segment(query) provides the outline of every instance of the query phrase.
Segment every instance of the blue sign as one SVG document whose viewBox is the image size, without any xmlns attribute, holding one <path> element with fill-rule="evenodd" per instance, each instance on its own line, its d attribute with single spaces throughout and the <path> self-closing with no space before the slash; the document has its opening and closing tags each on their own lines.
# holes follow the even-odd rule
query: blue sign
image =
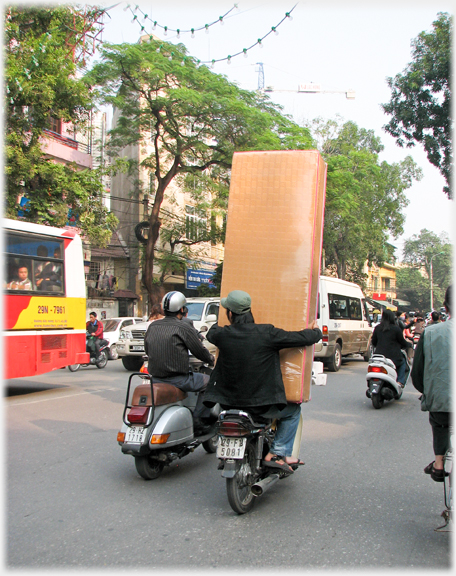
<svg viewBox="0 0 456 576">
<path fill-rule="evenodd" d="M 200 270 L 188 269 L 186 275 L 186 289 L 197 289 L 198 286 L 202 284 L 207 284 L 211 287 L 215 287 L 212 282 L 212 279 L 216 271 Z"/>
</svg>

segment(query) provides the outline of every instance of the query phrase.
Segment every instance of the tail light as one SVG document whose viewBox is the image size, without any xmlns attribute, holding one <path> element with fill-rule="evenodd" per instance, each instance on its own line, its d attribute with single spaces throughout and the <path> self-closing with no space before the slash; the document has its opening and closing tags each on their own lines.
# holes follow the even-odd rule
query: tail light
<svg viewBox="0 0 456 576">
<path fill-rule="evenodd" d="M 249 434 L 250 430 L 243 425 L 242 423 L 238 422 L 223 422 L 219 425 L 218 434 L 225 436 L 245 436 Z"/>
<path fill-rule="evenodd" d="M 328 343 L 329 339 L 328 332 L 328 326 L 324 325 L 322 327 L 322 332 L 323 336 L 322 338 L 322 342 L 324 342 Z"/>
<path fill-rule="evenodd" d="M 146 424 L 148 419 L 149 411 L 149 407 L 133 407 L 127 416 L 127 420 L 132 424 Z"/>
<path fill-rule="evenodd" d="M 378 366 L 369 366 L 368 369 L 368 373 L 381 373 L 388 374 L 386 368 Z"/>
</svg>

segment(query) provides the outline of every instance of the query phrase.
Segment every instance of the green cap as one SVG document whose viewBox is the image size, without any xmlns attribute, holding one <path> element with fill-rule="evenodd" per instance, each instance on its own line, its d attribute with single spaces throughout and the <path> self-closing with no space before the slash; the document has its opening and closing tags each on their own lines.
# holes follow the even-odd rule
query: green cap
<svg viewBox="0 0 456 576">
<path fill-rule="evenodd" d="M 229 293 L 227 297 L 221 299 L 221 305 L 236 314 L 244 314 L 250 311 L 251 307 L 251 298 L 249 294 L 243 291 L 239 290 L 234 290 Z"/>
</svg>

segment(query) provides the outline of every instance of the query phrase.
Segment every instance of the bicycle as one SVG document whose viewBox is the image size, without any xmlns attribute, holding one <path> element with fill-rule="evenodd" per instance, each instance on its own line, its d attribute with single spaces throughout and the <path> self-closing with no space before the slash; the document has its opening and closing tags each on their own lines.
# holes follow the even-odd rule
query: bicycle
<svg viewBox="0 0 456 576">
<path fill-rule="evenodd" d="M 444 497 L 445 509 L 441 515 L 445 521 L 443 525 L 435 529 L 435 531 L 444 532 L 449 532 L 453 531 L 454 496 L 452 491 L 453 485 L 452 477 L 453 471 L 453 457 L 454 453 L 453 444 L 453 437 L 454 431 L 453 427 L 450 427 L 450 446 L 446 452 L 444 458 Z"/>
</svg>

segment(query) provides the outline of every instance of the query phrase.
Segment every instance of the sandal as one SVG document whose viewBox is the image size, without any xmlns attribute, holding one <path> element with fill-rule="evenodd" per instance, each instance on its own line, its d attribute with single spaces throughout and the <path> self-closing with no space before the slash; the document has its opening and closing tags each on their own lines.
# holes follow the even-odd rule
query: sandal
<svg viewBox="0 0 456 576">
<path fill-rule="evenodd" d="M 448 476 L 449 474 L 443 471 L 445 470 L 441 469 L 435 469 L 434 465 L 435 461 L 433 461 L 424 468 L 424 473 L 430 475 L 432 479 L 436 482 L 443 482 L 444 480 L 444 476 Z"/>
<path fill-rule="evenodd" d="M 282 456 L 278 455 L 274 455 L 270 460 L 263 460 L 262 465 L 267 467 L 279 469 L 287 474 L 291 474 L 295 471 L 287 464 Z M 282 464 L 278 463 L 282 460 Z"/>
</svg>

